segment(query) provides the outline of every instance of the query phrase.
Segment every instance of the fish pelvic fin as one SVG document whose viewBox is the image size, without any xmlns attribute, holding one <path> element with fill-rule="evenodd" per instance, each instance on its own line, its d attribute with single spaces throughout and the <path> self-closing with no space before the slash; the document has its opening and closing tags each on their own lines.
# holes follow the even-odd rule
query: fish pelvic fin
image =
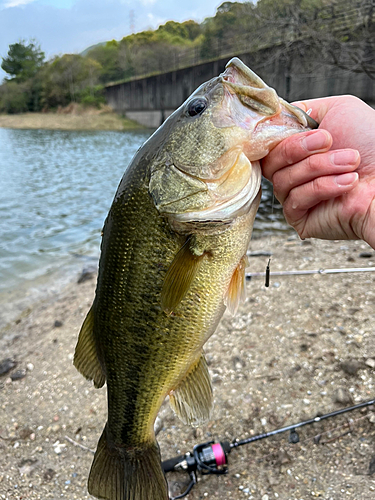
<svg viewBox="0 0 375 500">
<path fill-rule="evenodd" d="M 111 500 L 168 500 L 168 486 L 161 467 L 160 452 L 156 441 L 142 447 L 129 449 L 111 444 L 107 435 L 107 427 L 105 427 L 98 444 L 88 479 L 88 490 L 90 494 L 100 499 Z"/>
<path fill-rule="evenodd" d="M 224 302 L 227 308 L 232 315 L 236 313 L 240 303 L 244 302 L 246 298 L 246 280 L 245 271 L 248 266 L 248 260 L 245 254 L 241 259 L 233 274 L 227 291 L 224 298 Z"/>
<path fill-rule="evenodd" d="M 167 271 L 164 281 L 161 293 L 161 302 L 162 308 L 167 314 L 174 311 L 188 292 L 194 279 L 198 272 L 205 252 L 200 252 L 199 255 L 194 253 L 191 248 L 191 243 L 192 237 L 189 237 L 174 258 Z"/>
<path fill-rule="evenodd" d="M 78 340 L 75 351 L 73 363 L 79 372 L 86 378 L 90 380 L 93 380 L 95 387 L 99 388 L 103 386 L 105 382 L 105 376 L 99 360 L 98 358 L 96 345 L 93 331 L 94 325 L 94 318 L 93 305 L 90 309 L 85 319 L 80 331 Z"/>
<path fill-rule="evenodd" d="M 175 390 L 170 393 L 170 404 L 173 410 L 182 421 L 186 424 L 197 426 L 209 420 L 213 406 L 213 395 L 210 377 L 208 370 L 207 363 L 203 353 L 202 353 L 197 363 L 194 364 L 184 379 L 180 383 Z"/>
</svg>

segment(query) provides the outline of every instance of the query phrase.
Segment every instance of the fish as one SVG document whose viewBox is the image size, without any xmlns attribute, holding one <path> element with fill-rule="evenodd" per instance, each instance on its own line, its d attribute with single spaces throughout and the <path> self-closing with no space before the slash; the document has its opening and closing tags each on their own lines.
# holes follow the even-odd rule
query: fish
<svg viewBox="0 0 375 500">
<path fill-rule="evenodd" d="M 184 423 L 196 426 L 210 419 L 213 403 L 213 393 L 203 347 L 216 328 L 226 308 L 234 315 L 245 295 L 246 255 L 261 194 L 261 169 L 259 160 L 285 137 L 318 126 L 307 114 L 283 100 L 238 58 L 232 58 L 222 74 L 201 85 L 163 124 L 141 147 L 126 170 L 118 188 L 104 225 L 95 298 L 80 331 L 74 357 L 74 366 L 98 388 L 107 383 L 108 419 L 98 443 L 88 479 L 88 490 L 94 497 L 110 500 L 168 500 L 168 486 L 161 467 L 161 458 L 154 431 L 154 423 L 160 407 L 167 396 L 174 411 Z"/>
</svg>

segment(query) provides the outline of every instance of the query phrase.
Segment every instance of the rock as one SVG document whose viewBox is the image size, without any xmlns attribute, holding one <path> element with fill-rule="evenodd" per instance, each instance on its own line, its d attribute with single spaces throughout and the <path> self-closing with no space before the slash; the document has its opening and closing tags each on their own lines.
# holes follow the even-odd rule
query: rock
<svg viewBox="0 0 375 500">
<path fill-rule="evenodd" d="M 52 445 L 55 453 L 59 455 L 60 454 L 63 452 L 66 447 L 64 443 L 60 443 L 60 441 L 57 441 Z"/>
<path fill-rule="evenodd" d="M 18 465 L 19 471 L 21 475 L 30 475 L 35 468 L 36 468 L 38 461 L 37 459 L 23 459 Z"/>
<path fill-rule="evenodd" d="M 10 358 L 6 358 L 0 362 L 0 376 L 7 374 L 10 370 L 14 368 L 17 364 L 14 360 Z"/>
<path fill-rule="evenodd" d="M 373 252 L 361 252 L 359 255 L 360 258 L 370 258 L 374 256 Z"/>
<path fill-rule="evenodd" d="M 49 481 L 54 477 L 56 473 L 53 469 L 49 468 L 44 472 L 43 477 L 44 481 Z"/>
<path fill-rule="evenodd" d="M 371 460 L 369 466 L 369 475 L 371 475 L 375 473 L 375 455 L 374 455 Z"/>
<path fill-rule="evenodd" d="M 31 372 L 32 371 L 34 370 L 34 365 L 32 363 L 28 363 L 26 366 L 27 370 Z"/>
<path fill-rule="evenodd" d="M 334 391 L 333 398 L 334 402 L 341 404 L 349 404 L 353 403 L 353 399 L 350 393 L 347 389 L 343 388 L 339 388 Z"/>
<path fill-rule="evenodd" d="M 375 369 L 375 359 L 371 358 L 370 358 L 365 361 L 365 363 L 366 365 L 373 369 Z"/>
<path fill-rule="evenodd" d="M 344 361 L 343 361 L 340 366 L 343 371 L 349 375 L 353 376 L 357 375 L 358 370 L 362 367 L 362 363 L 359 361 L 355 359 L 348 359 Z"/>
<path fill-rule="evenodd" d="M 22 379 L 26 376 L 26 370 L 24 369 L 20 369 L 13 373 L 12 373 L 10 377 L 12 381 L 16 381 Z"/>
<path fill-rule="evenodd" d="M 19 435 L 20 439 L 22 439 L 24 440 L 28 438 L 33 434 L 33 430 L 31 428 L 25 427 L 24 428 L 20 430 Z"/>
<path fill-rule="evenodd" d="M 63 322 L 58 320 L 55 320 L 54 325 L 55 329 L 56 328 L 63 326 Z"/>
<path fill-rule="evenodd" d="M 270 257 L 272 256 L 272 252 L 270 251 L 252 251 L 254 252 L 249 252 L 246 254 L 250 257 Z"/>
</svg>

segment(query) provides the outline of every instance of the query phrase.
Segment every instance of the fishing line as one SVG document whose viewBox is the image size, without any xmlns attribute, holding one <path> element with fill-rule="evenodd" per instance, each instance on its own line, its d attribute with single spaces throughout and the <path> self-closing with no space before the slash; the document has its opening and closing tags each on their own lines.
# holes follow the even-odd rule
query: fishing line
<svg viewBox="0 0 375 500">
<path fill-rule="evenodd" d="M 322 269 L 324 268 L 313 270 L 301 270 L 279 271 L 272 272 L 268 271 L 269 276 L 283 276 L 306 275 L 319 274 L 323 275 L 327 274 L 350 273 L 375 272 L 375 267 L 369 267 L 367 268 L 351 268 L 329 269 Z M 265 272 L 255 272 L 245 273 L 246 279 L 249 281 L 253 277 L 262 277 L 267 276 L 267 268 Z"/>
<path fill-rule="evenodd" d="M 269 287 L 270 281 L 270 266 L 271 258 L 269 258 L 268 263 L 266 268 L 265 277 L 265 287 Z M 271 215 L 273 218 L 274 210 L 274 202 L 275 200 L 273 183 L 272 185 L 272 194 L 271 211 Z M 247 277 L 246 275 L 246 279 L 248 279 Z"/>
</svg>

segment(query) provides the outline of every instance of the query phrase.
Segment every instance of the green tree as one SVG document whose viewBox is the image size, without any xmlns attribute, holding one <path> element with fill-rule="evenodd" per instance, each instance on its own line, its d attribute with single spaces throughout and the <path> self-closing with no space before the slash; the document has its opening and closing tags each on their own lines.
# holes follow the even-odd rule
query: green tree
<svg viewBox="0 0 375 500">
<path fill-rule="evenodd" d="M 13 78 L 20 82 L 23 82 L 32 77 L 35 76 L 39 69 L 43 66 L 45 55 L 41 50 L 39 45 L 34 41 L 27 42 L 23 40 L 22 41 L 12 44 L 9 47 L 8 53 L 6 57 L 2 58 L 1 68 Z"/>
<path fill-rule="evenodd" d="M 91 88 L 94 95 L 95 92 L 94 87 L 97 85 L 98 77 L 102 68 L 98 62 L 86 57 L 75 54 L 66 54 L 61 57 L 57 57 L 43 69 L 42 86 L 42 100 L 44 105 L 48 108 L 54 108 L 58 106 L 65 106 L 72 102 L 79 102 L 82 91 L 87 87 Z"/>
<path fill-rule="evenodd" d="M 6 82 L 0 86 L 0 112 L 12 114 L 25 112 L 29 110 L 29 102 L 31 98 L 31 91 L 30 86 L 28 82 L 16 83 L 14 80 Z"/>
</svg>

